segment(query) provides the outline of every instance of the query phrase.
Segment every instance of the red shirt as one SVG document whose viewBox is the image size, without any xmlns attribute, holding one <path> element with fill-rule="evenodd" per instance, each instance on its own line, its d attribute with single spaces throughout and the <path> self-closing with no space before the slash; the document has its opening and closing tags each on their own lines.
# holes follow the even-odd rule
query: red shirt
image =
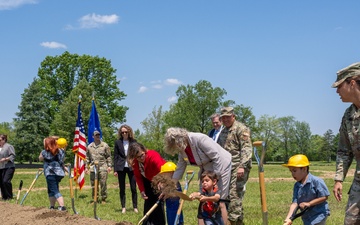
<svg viewBox="0 0 360 225">
<path fill-rule="evenodd" d="M 151 181 L 154 176 L 158 174 L 161 170 L 161 166 L 165 164 L 166 162 L 157 151 L 153 150 L 148 150 L 146 153 L 145 160 L 143 164 L 144 166 L 145 176 L 147 179 Z M 136 181 L 137 184 L 140 191 L 141 192 L 145 191 L 142 175 L 140 169 L 138 160 L 135 157 L 134 161 L 133 170 Z"/>
<path fill-rule="evenodd" d="M 190 164 L 193 165 L 197 165 L 190 146 L 191 145 L 187 145 L 186 150 L 185 148 L 185 152 L 188 158 Z"/>
</svg>

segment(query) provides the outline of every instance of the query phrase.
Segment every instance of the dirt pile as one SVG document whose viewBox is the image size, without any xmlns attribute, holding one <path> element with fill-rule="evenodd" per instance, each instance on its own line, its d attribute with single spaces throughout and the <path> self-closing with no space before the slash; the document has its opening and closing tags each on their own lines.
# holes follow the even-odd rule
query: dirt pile
<svg viewBox="0 0 360 225">
<path fill-rule="evenodd" d="M 71 213 L 56 210 L 52 210 L 45 208 L 39 208 L 28 206 L 23 206 L 16 204 L 5 202 L 0 202 L 0 218 L 1 224 L 12 225 L 30 225 L 34 224 L 39 225 L 90 225 L 121 225 L 122 223 L 111 221 L 107 221 L 103 220 L 99 221 L 94 219 L 78 215 L 70 214 Z"/>
</svg>

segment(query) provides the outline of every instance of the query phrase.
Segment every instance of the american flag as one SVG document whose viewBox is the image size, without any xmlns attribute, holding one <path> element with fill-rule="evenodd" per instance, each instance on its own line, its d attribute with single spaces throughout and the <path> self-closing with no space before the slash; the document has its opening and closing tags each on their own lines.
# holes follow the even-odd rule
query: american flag
<svg viewBox="0 0 360 225">
<path fill-rule="evenodd" d="M 73 148 L 72 150 L 75 155 L 74 168 L 74 179 L 77 183 L 80 189 L 81 190 L 85 182 L 85 164 L 84 160 L 86 160 L 86 139 L 84 125 L 82 118 L 81 107 L 81 103 L 79 100 L 78 107 L 78 116 L 76 124 L 74 142 Z"/>
</svg>

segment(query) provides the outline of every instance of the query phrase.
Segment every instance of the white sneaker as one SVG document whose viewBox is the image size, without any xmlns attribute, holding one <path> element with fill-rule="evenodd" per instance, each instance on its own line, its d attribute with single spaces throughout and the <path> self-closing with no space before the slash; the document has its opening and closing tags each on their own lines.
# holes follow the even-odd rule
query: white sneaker
<svg viewBox="0 0 360 225">
<path fill-rule="evenodd" d="M 122 212 L 123 214 L 126 213 L 126 208 L 122 208 Z"/>
</svg>

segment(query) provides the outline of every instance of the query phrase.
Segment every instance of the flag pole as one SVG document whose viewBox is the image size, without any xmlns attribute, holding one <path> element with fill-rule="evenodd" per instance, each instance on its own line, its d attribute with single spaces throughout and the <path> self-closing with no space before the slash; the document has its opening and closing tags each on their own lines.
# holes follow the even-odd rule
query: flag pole
<svg viewBox="0 0 360 225">
<path fill-rule="evenodd" d="M 84 129 L 84 126 L 82 118 L 81 107 L 81 100 L 82 96 L 80 95 L 79 94 L 78 109 L 78 118 L 77 116 L 76 126 L 74 134 L 75 135 L 74 140 L 74 144 L 72 150 L 75 155 L 74 160 L 74 181 L 76 182 L 75 195 L 77 199 L 77 187 L 78 187 L 80 191 L 84 185 L 85 181 L 85 164 L 84 160 L 86 160 L 86 137 Z"/>
</svg>

